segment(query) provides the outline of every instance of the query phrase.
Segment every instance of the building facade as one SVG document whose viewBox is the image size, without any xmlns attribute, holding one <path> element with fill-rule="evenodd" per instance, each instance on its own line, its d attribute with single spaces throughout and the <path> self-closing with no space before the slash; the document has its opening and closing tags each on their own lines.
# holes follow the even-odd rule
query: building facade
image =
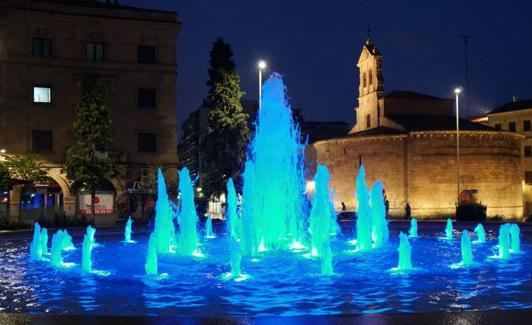
<svg viewBox="0 0 532 325">
<path fill-rule="evenodd" d="M 70 182 L 62 171 L 67 149 L 73 144 L 72 124 L 79 95 L 81 81 L 88 76 L 96 77 L 105 87 L 108 107 L 112 121 L 112 152 L 103 153 L 113 158 L 119 167 L 120 175 L 110 181 L 116 202 L 123 199 L 132 184 L 141 180 L 141 171 L 148 163 L 175 168 L 177 161 L 176 80 L 177 76 L 176 55 L 176 38 L 181 26 L 175 13 L 135 8 L 108 1 L 27 1 L 9 0 L 0 2 L 0 146 L 9 154 L 36 153 L 50 169 L 49 175 L 62 191 L 62 206 L 67 217 L 77 214 L 76 198 L 70 190 Z M 11 196 L 11 217 L 16 218 L 20 197 Z"/>
<path fill-rule="evenodd" d="M 456 119 L 453 115 L 453 101 L 410 91 L 394 91 L 384 94 L 382 54 L 369 39 L 364 44 L 357 64 L 360 82 L 358 104 L 355 109 L 356 123 L 347 136 L 316 142 L 307 148 L 306 157 L 309 172 L 307 177 L 310 182 L 317 164 L 327 165 L 331 176 L 329 185 L 335 193 L 335 207 L 340 210 L 343 204 L 347 210 L 356 210 L 355 183 L 360 164 L 365 164 L 367 186 L 372 186 L 375 181 L 381 180 L 390 206 L 390 215 L 397 217 L 404 216 L 407 202 L 411 207 L 412 215 L 421 218 L 434 218 L 454 216 L 459 195 L 466 190 L 476 192 L 479 201 L 487 206 L 487 216 L 501 216 L 505 218 L 520 219 L 523 215 L 523 200 L 521 154 L 522 135 L 462 119 L 460 121 L 460 157 L 459 174 L 457 168 L 457 142 Z"/>
</svg>

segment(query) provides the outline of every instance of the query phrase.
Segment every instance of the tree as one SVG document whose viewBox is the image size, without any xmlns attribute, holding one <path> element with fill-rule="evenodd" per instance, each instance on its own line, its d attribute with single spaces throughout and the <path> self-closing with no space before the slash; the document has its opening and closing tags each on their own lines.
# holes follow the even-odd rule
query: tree
<svg viewBox="0 0 532 325">
<path fill-rule="evenodd" d="M 249 136 L 249 131 L 247 123 L 248 115 L 242 110 L 241 99 L 244 94 L 241 90 L 239 85 L 240 79 L 232 59 L 232 52 L 229 45 L 219 38 L 213 43 L 213 47 L 210 53 L 210 65 L 209 74 L 210 78 L 207 84 L 210 88 L 205 104 L 209 109 L 208 120 L 206 129 L 201 135 L 200 155 L 201 159 L 201 182 L 205 196 L 218 195 L 224 192 L 227 180 L 232 177 L 237 179 L 241 169 L 245 150 Z"/>
<path fill-rule="evenodd" d="M 67 176 L 72 182 L 72 188 L 73 192 L 77 193 L 82 190 L 91 193 L 91 212 L 93 219 L 95 215 L 95 200 L 96 190 L 103 182 L 106 177 L 112 177 L 115 172 L 115 167 L 112 161 L 108 156 L 111 144 L 111 122 L 107 107 L 105 89 L 102 84 L 93 77 L 87 77 L 82 81 L 80 97 L 76 110 L 76 116 L 73 124 L 74 138 L 75 144 L 68 149 L 65 164 Z"/>
</svg>

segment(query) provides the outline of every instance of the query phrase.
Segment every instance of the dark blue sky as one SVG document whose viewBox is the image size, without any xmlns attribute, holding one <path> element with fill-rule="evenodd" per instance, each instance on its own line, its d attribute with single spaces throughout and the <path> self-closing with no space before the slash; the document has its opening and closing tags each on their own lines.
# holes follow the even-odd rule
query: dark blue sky
<svg viewBox="0 0 532 325">
<path fill-rule="evenodd" d="M 386 92 L 399 89 L 413 90 L 443 97 L 452 97 L 453 86 L 464 83 L 464 47 L 459 35 L 470 34 L 470 87 L 471 109 L 478 113 L 510 101 L 515 94 L 519 99 L 532 98 L 532 1 L 524 0 L 485 1 L 450 0 L 430 1 L 352 1 L 224 0 L 180 0 L 173 1 L 122 0 L 121 4 L 176 11 L 183 24 L 178 40 L 178 114 L 181 121 L 200 104 L 207 91 L 206 86 L 209 50 L 215 37 L 220 36 L 232 45 L 243 89 L 249 98 L 257 98 L 257 76 L 256 63 L 259 58 L 267 59 L 270 69 L 284 75 L 292 105 L 301 109 L 306 120 L 340 120 L 353 123 L 353 108 L 356 102 L 358 82 L 356 62 L 367 33 L 368 21 L 372 30 L 372 37 L 384 56 L 384 84 Z"/>
</svg>

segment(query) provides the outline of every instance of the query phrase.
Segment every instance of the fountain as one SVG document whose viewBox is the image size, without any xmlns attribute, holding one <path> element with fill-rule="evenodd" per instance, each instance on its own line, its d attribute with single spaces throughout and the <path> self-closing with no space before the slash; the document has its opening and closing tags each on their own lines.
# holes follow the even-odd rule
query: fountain
<svg viewBox="0 0 532 325">
<path fill-rule="evenodd" d="M 320 253 L 321 274 L 327 276 L 332 275 L 334 274 L 332 262 L 332 252 L 330 242 L 330 238 L 327 238 L 322 244 L 322 245 L 319 251 Z"/>
<path fill-rule="evenodd" d="M 364 165 L 360 164 L 359 173 L 356 179 L 356 189 L 357 211 L 357 217 L 356 228 L 357 238 L 356 249 L 359 251 L 364 251 L 372 248 L 372 240 L 371 236 L 372 232 L 372 222 L 371 209 L 369 203 L 370 200 L 367 187 L 365 181 L 365 172 Z"/>
<path fill-rule="evenodd" d="M 509 230 L 511 237 L 511 252 L 514 253 L 518 253 L 521 251 L 520 246 L 520 230 L 518 225 L 516 224 L 511 224 Z"/>
<path fill-rule="evenodd" d="M 398 250 L 399 252 L 399 257 L 398 266 L 392 270 L 402 271 L 406 271 L 412 269 L 411 254 L 411 246 L 408 239 L 407 235 L 401 231 L 399 235 L 399 237 L 400 241 Z"/>
<path fill-rule="evenodd" d="M 93 244 L 93 246 L 96 246 L 97 244 L 95 239 L 95 235 L 96 229 L 93 227 L 89 225 L 86 230 L 86 233 Z"/>
<path fill-rule="evenodd" d="M 63 230 L 63 237 L 62 237 L 64 242 L 63 245 L 63 250 L 75 250 L 75 247 L 73 243 L 72 236 L 71 237 L 67 230 Z"/>
<path fill-rule="evenodd" d="M 62 253 L 62 251 L 66 249 L 69 244 L 68 236 L 69 237 L 68 233 L 64 230 L 58 229 L 52 238 L 51 255 L 51 262 L 54 267 L 62 267 L 71 265 L 71 263 L 64 263 Z"/>
<path fill-rule="evenodd" d="M 175 247 L 175 228 L 173 219 L 174 215 L 169 200 L 165 180 L 161 168 L 159 168 L 157 174 L 157 184 L 158 189 L 157 194 L 157 198 L 155 210 L 156 210 L 154 232 L 158 253 L 167 253 L 172 251 Z"/>
<path fill-rule="evenodd" d="M 474 229 L 474 231 L 477 237 L 477 240 L 474 241 L 474 243 L 485 243 L 486 241 L 486 234 L 483 226 L 479 223 Z"/>
<path fill-rule="evenodd" d="M 232 178 L 231 177 L 227 183 L 227 197 L 226 216 L 227 224 L 229 228 L 229 237 L 239 240 L 241 236 L 240 237 L 241 229 L 240 218 L 237 213 L 238 199 Z"/>
<path fill-rule="evenodd" d="M 91 273 L 92 271 L 92 251 L 94 243 L 93 239 L 91 239 L 91 234 L 89 233 L 89 229 L 87 229 L 87 233 L 84 236 L 82 247 L 82 270 L 87 273 Z"/>
<path fill-rule="evenodd" d="M 135 243 L 135 241 L 131 239 L 132 231 L 132 224 L 133 222 L 130 216 L 128 219 L 125 225 L 124 234 L 124 242 L 127 243 Z"/>
<path fill-rule="evenodd" d="M 242 272 L 241 271 L 241 258 L 242 260 L 240 245 L 236 238 L 232 237 L 231 239 L 230 248 L 230 258 L 231 276 L 236 278 L 241 276 Z"/>
<path fill-rule="evenodd" d="M 315 186 L 315 192 L 312 202 L 312 206 L 310 214 L 310 222 L 309 220 L 312 246 L 312 255 L 316 256 L 321 255 L 320 249 L 330 240 L 331 232 L 336 226 L 335 214 L 331 213 L 332 207 L 332 203 L 330 199 L 329 182 L 329 174 L 326 166 L 322 165 L 318 165 L 316 174 L 314 178 Z"/>
<path fill-rule="evenodd" d="M 216 238 L 216 236 L 213 231 L 212 222 L 212 217 L 211 215 L 207 215 L 205 223 L 205 238 L 212 239 L 212 238 Z"/>
<path fill-rule="evenodd" d="M 179 230 L 176 242 L 176 252 L 181 255 L 193 256 L 200 256 L 201 254 L 198 248 L 199 239 L 197 227 L 198 222 L 198 218 L 195 207 L 194 200 L 194 192 L 188 169 L 185 167 L 179 171 L 179 186 L 180 198 L 177 217 L 179 226 Z"/>
<path fill-rule="evenodd" d="M 40 240 L 43 257 L 45 255 L 49 255 L 48 246 L 48 239 L 49 241 L 48 230 L 45 228 L 41 228 Z"/>
<path fill-rule="evenodd" d="M 33 260 L 38 261 L 43 260 L 43 255 L 41 237 L 41 228 L 39 224 L 40 223 L 35 223 L 34 226 L 33 238 L 30 245 L 30 258 Z"/>
<path fill-rule="evenodd" d="M 451 240 L 453 237 L 453 228 L 452 221 L 449 217 L 447 220 L 445 231 L 445 237 L 447 240 Z"/>
<path fill-rule="evenodd" d="M 304 145 L 301 145 L 299 127 L 293 121 L 292 112 L 286 98 L 286 89 L 280 74 L 273 73 L 271 77 L 265 82 L 262 88 L 262 104 L 257 117 L 255 135 L 249 147 L 244 176 L 243 204 L 246 205 L 243 210 L 242 222 L 244 253 L 249 254 L 255 254 L 260 250 L 272 250 L 285 248 L 292 243 L 302 242 L 306 234 L 304 219 L 304 194 L 305 189 L 304 168 Z"/>
<path fill-rule="evenodd" d="M 508 224 L 504 224 L 499 227 L 498 245 L 498 249 L 499 251 L 498 258 L 503 259 L 508 259 L 510 256 L 510 250 L 509 252 L 510 246 L 510 225 Z"/>
<path fill-rule="evenodd" d="M 473 257 L 471 243 L 471 242 L 468 230 L 463 230 L 461 238 L 461 251 L 462 259 L 461 264 L 464 266 L 469 266 L 473 264 Z"/>
<path fill-rule="evenodd" d="M 413 237 L 418 237 L 418 231 L 417 220 L 416 218 L 412 218 L 410 222 L 410 224 L 409 237 L 415 238 Z"/>
<path fill-rule="evenodd" d="M 152 233 L 149 238 L 147 250 L 147 254 L 145 266 L 145 270 L 148 275 L 156 275 L 158 272 L 158 267 L 157 244 L 157 239 L 156 234 Z"/>
<path fill-rule="evenodd" d="M 389 241 L 389 233 L 388 226 L 386 218 L 386 211 L 384 203 L 382 181 L 377 181 L 373 186 L 370 193 L 370 199 L 372 222 L 372 227 L 371 236 L 374 244 L 373 248 L 379 248 L 388 245 Z"/>
</svg>

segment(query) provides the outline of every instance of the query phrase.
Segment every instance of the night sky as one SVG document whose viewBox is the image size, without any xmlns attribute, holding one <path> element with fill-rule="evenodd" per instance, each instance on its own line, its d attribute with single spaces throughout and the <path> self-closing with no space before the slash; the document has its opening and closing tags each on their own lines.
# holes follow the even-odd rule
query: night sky
<svg viewBox="0 0 532 325">
<path fill-rule="evenodd" d="M 189 0 L 173 1 L 121 0 L 120 4 L 176 11 L 183 26 L 178 38 L 178 114 L 180 121 L 200 105 L 207 91 L 206 86 L 209 50 L 215 37 L 221 36 L 232 46 L 242 88 L 250 99 L 257 99 L 257 60 L 264 57 L 271 69 L 284 75 L 292 106 L 301 108 L 305 120 L 342 120 L 352 124 L 354 120 L 353 108 L 356 104 L 358 81 L 357 59 L 367 35 L 368 22 L 373 40 L 384 56 L 384 85 L 386 93 L 392 90 L 412 90 L 443 97 L 452 97 L 452 90 L 457 85 L 463 85 L 465 79 L 464 46 L 460 35 L 469 34 L 470 86 L 471 110 L 477 115 L 510 101 L 515 94 L 520 99 L 532 98 L 532 1 L 519 0 L 491 1 L 418 1 L 360 1 L 216 0 Z"/>
</svg>

